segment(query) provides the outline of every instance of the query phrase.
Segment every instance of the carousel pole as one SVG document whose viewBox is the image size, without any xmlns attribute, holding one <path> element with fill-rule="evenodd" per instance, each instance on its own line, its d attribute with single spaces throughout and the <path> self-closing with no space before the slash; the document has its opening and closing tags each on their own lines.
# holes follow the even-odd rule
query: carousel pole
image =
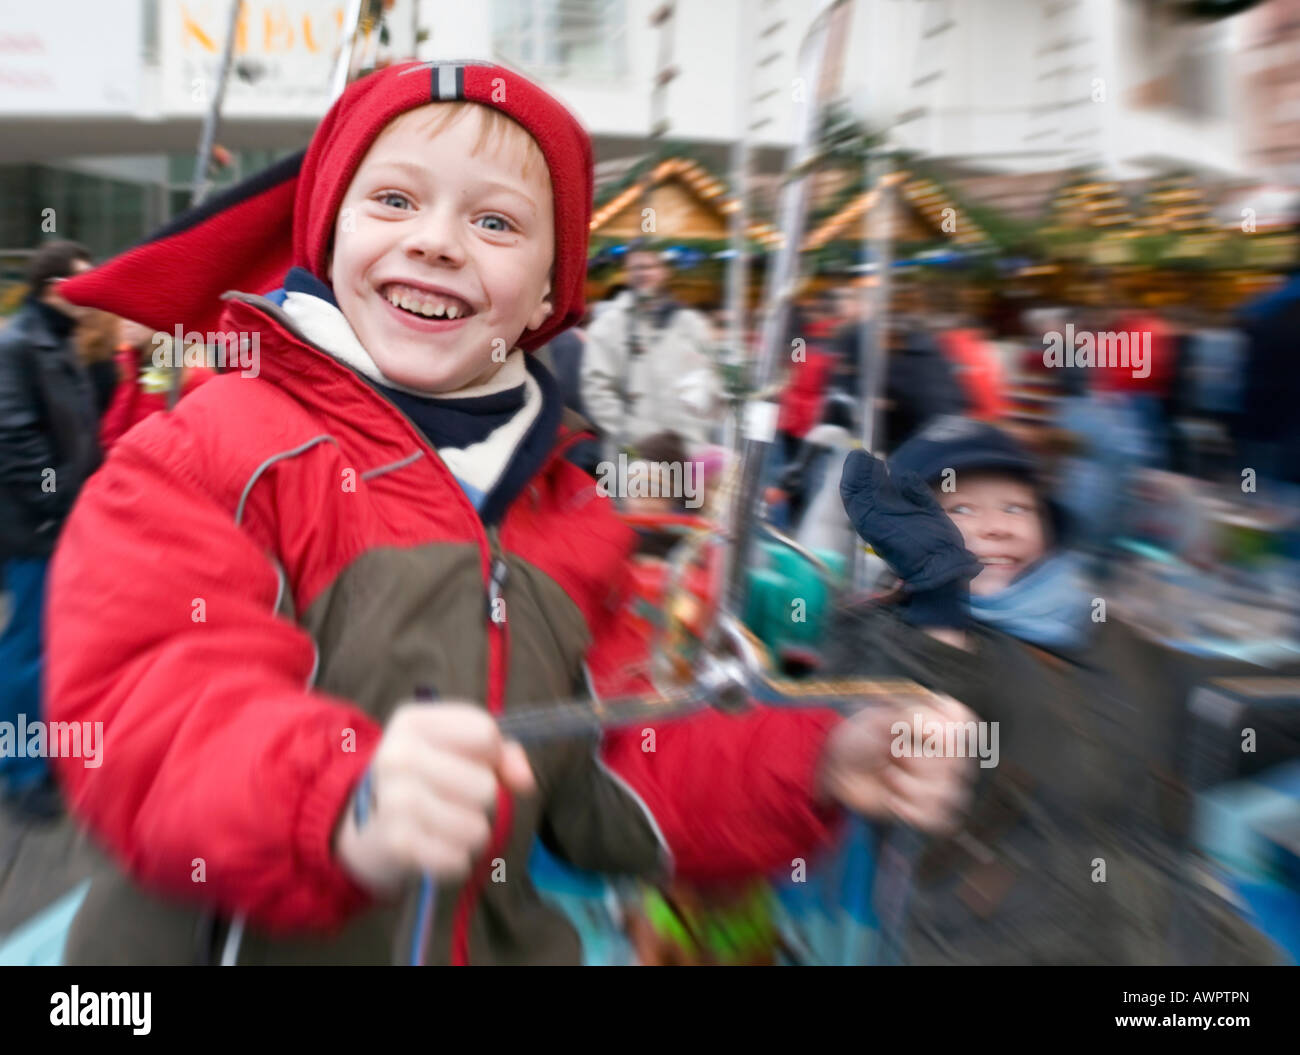
<svg viewBox="0 0 1300 1055">
<path fill-rule="evenodd" d="M 242 0 L 231 0 L 227 30 L 222 56 L 217 73 L 217 81 L 212 101 L 204 119 L 195 163 L 191 207 L 198 206 L 207 195 L 211 187 L 209 172 L 212 151 L 220 121 L 225 89 L 232 60 L 237 30 L 242 8 Z"/>
<path fill-rule="evenodd" d="M 847 0 L 832 0 L 817 15 L 801 46 L 799 60 L 800 80 L 806 95 L 796 114 L 795 144 L 792 149 L 790 171 L 781 192 L 778 214 L 782 243 L 768 264 L 764 295 L 765 312 L 760 343 L 751 384 L 751 400 L 744 409 L 739 480 L 727 521 L 733 543 L 726 550 L 725 582 L 727 609 L 742 618 L 747 594 L 747 572 L 760 510 L 760 488 L 768 452 L 774 441 L 777 410 L 771 390 L 780 358 L 784 354 L 789 315 L 799 275 L 800 255 L 809 202 L 810 178 L 818 160 L 816 117 L 826 89 L 823 74 L 831 36 L 832 16 Z M 834 44 L 844 46 L 843 36 Z"/>
<path fill-rule="evenodd" d="M 657 234 L 657 218 L 652 205 L 657 182 L 656 175 L 662 143 L 671 122 L 667 113 L 668 88 L 679 72 L 673 62 L 675 0 L 667 0 L 649 14 L 649 25 L 658 30 L 658 51 L 651 89 L 647 158 L 651 167 L 644 182 L 641 200 L 643 233 Z M 633 289 L 629 318 L 629 349 L 624 361 L 624 374 L 621 385 L 625 409 L 628 405 L 634 357 L 651 352 L 642 344 L 651 328 L 641 296 Z M 618 450 L 611 450 L 609 456 L 617 456 Z M 637 439 L 625 434 L 625 440 Z M 647 231 L 646 220 L 651 224 Z"/>
<path fill-rule="evenodd" d="M 340 51 L 330 85 L 330 104 L 336 101 L 346 88 L 349 81 L 360 23 L 366 0 L 350 0 L 343 25 L 347 28 L 340 42 Z"/>
<path fill-rule="evenodd" d="M 869 152 L 864 168 L 867 186 L 875 186 L 876 201 L 869 213 L 863 244 L 867 280 L 861 289 L 862 307 L 859 322 L 859 355 L 858 372 L 861 415 L 861 442 L 864 449 L 873 453 L 883 449 L 886 442 L 882 399 L 887 374 L 888 324 L 892 262 L 892 163 L 887 154 Z M 851 581 L 855 591 L 867 587 L 868 566 L 866 549 L 854 531 L 851 535 L 853 550 Z"/>
<path fill-rule="evenodd" d="M 731 182 L 735 207 L 730 216 L 730 257 L 727 278 L 728 326 L 726 344 L 728 375 L 733 378 L 739 377 L 747 358 L 749 258 L 747 240 L 748 218 L 748 194 L 751 128 L 750 123 L 752 79 L 752 23 L 749 0 L 740 0 L 739 13 L 737 69 L 745 72 L 746 82 L 737 95 L 737 138 L 731 150 Z M 743 404 L 738 398 L 729 409 L 724 424 L 723 446 L 729 451 L 740 451 L 740 415 Z"/>
<path fill-rule="evenodd" d="M 232 58 L 242 7 L 242 0 L 231 0 L 226 34 L 213 97 L 202 126 L 194 167 L 191 209 L 200 204 L 211 188 L 209 173 L 212 152 L 220 122 L 224 93 Z M 171 411 L 180 397 L 184 367 L 172 367 L 166 397 L 166 410 Z M 185 349 L 181 347 L 172 351 L 183 360 Z"/>
<path fill-rule="evenodd" d="M 677 70 L 673 63 L 673 37 L 675 10 L 675 0 L 667 0 L 651 13 L 649 20 L 652 27 L 657 27 L 659 31 L 659 47 L 654 78 L 652 84 L 650 114 L 650 141 L 652 149 L 660 144 L 670 125 L 667 113 L 667 88 L 677 75 Z"/>
</svg>

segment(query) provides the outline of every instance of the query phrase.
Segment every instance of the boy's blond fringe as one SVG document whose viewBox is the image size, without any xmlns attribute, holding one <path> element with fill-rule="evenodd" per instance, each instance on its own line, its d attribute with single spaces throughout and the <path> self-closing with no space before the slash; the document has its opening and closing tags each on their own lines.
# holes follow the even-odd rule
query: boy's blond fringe
<svg viewBox="0 0 1300 1055">
<path fill-rule="evenodd" d="M 524 179 L 530 178 L 535 166 L 539 166 L 544 178 L 549 182 L 549 170 L 539 145 L 529 132 L 507 115 L 496 109 L 474 102 L 462 101 L 429 103 L 407 112 L 394 121 L 393 126 L 401 121 L 411 120 L 419 122 L 419 128 L 431 138 L 440 134 L 453 124 L 474 110 L 480 111 L 481 121 L 479 136 L 472 152 L 476 155 L 493 144 L 509 148 L 522 149 L 524 153 L 522 175 Z"/>
</svg>

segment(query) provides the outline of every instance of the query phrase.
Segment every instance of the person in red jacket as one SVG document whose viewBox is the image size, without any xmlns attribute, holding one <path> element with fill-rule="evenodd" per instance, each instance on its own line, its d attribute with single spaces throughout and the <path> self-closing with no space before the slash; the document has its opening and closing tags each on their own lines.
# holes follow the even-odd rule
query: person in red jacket
<svg viewBox="0 0 1300 1055">
<path fill-rule="evenodd" d="M 1000 420 L 1006 413 L 1005 387 L 1005 373 L 996 349 L 978 329 L 968 326 L 956 326 L 939 332 L 938 339 L 940 347 L 949 362 L 966 398 L 968 416 L 991 423 Z"/>
<path fill-rule="evenodd" d="M 105 453 L 128 431 L 151 414 L 167 408 L 169 392 L 172 381 L 170 373 L 152 366 L 153 352 L 160 347 L 158 337 L 171 341 L 167 335 L 155 335 L 153 330 L 129 320 L 120 320 L 121 341 L 114 356 L 120 380 L 100 421 L 100 444 Z M 204 366 L 191 366 L 182 368 L 180 396 L 185 396 L 216 375 L 214 371 Z"/>
<path fill-rule="evenodd" d="M 591 433 L 563 407 L 554 379 L 527 353 L 580 318 L 592 195 L 591 141 L 563 106 L 518 74 L 492 65 L 407 63 L 354 82 L 326 116 L 307 150 L 199 209 L 68 289 L 69 299 L 104 306 L 166 332 L 178 323 L 258 354 L 252 369 L 228 372 L 126 434 L 75 510 L 55 560 L 50 620 L 50 713 L 63 722 L 103 722 L 101 766 L 60 758 L 59 774 L 75 811 L 110 850 L 116 866 L 93 882 L 67 940 L 69 962 L 385 963 L 405 959 L 425 873 L 439 884 L 427 955 L 434 963 L 576 963 L 581 955 L 574 929 L 537 897 L 526 860 L 536 837 L 574 866 L 611 873 L 721 880 L 783 867 L 828 839 L 841 806 L 931 829 L 952 822 L 969 780 L 968 759 L 892 758 L 888 732 L 902 705 L 842 719 L 828 712 L 757 708 L 740 718 L 716 714 L 525 746 L 504 737 L 497 721 L 589 690 L 599 697 L 648 687 L 646 652 L 623 608 L 634 536 L 565 451 Z M 964 721 L 969 711 L 936 696 L 933 713 Z"/>
</svg>

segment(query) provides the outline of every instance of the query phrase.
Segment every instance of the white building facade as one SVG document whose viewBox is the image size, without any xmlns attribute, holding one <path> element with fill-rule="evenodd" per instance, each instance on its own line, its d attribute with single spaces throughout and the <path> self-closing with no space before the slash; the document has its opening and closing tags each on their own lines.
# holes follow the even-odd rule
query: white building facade
<svg viewBox="0 0 1300 1055">
<path fill-rule="evenodd" d="M 1182 166 L 1229 174 L 1243 170 L 1235 83 L 1229 73 L 1237 18 L 1197 27 L 1161 23 L 1150 5 L 1111 0 L 858 0 L 840 29 L 842 90 L 860 116 L 903 148 L 999 173 L 1055 169 L 1097 163 L 1121 178 Z M 64 234 L 87 241 L 97 253 L 117 251 L 187 205 L 202 117 L 210 102 L 230 10 L 229 0 L 43 0 L 9 7 L 0 36 L 0 190 L 10 207 L 0 212 L 0 250 L 18 250 L 39 240 L 41 209 L 52 206 L 69 218 Z M 778 169 L 800 106 L 798 48 L 820 3 L 803 0 L 676 0 L 668 23 L 651 25 L 661 0 L 397 0 L 390 17 L 388 51 L 430 59 L 488 59 L 509 64 L 540 81 L 572 108 L 592 133 L 600 167 L 644 155 L 651 122 L 654 73 L 666 61 L 678 71 L 663 94 L 666 134 L 723 174 L 729 146 L 749 125 L 760 168 Z M 237 179 L 304 145 L 328 104 L 343 28 L 355 0 L 245 0 L 219 140 L 233 155 L 221 181 Z"/>
</svg>

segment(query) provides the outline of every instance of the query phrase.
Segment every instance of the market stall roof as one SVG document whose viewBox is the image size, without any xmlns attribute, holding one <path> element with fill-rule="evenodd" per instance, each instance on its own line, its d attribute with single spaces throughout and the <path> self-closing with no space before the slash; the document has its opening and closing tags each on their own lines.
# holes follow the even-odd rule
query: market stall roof
<svg viewBox="0 0 1300 1055">
<path fill-rule="evenodd" d="M 724 182 L 694 160 L 674 156 L 661 161 L 596 208 L 590 224 L 591 236 L 632 240 L 645 236 L 643 209 L 654 209 L 654 236 L 661 239 L 723 241 L 729 237 L 729 217 L 739 206 Z M 753 220 L 747 227 L 749 237 L 767 245 L 778 244 L 781 235 L 769 224 Z"/>
<path fill-rule="evenodd" d="M 1022 173 L 952 173 L 947 179 L 964 201 L 995 210 L 1002 214 L 1024 222 L 1035 222 L 1047 211 L 1063 180 L 1062 170 L 1052 169 Z"/>
<path fill-rule="evenodd" d="M 886 176 L 883 183 L 887 188 L 899 187 L 903 207 L 892 212 L 888 236 L 895 241 L 927 241 L 950 236 L 954 244 L 964 249 L 970 249 L 989 242 L 989 237 L 947 190 L 930 178 L 910 171 L 898 170 Z M 806 238 L 804 248 L 813 251 L 835 241 L 861 241 L 866 235 L 868 217 L 881 198 L 879 187 L 858 193 L 814 229 Z"/>
</svg>

